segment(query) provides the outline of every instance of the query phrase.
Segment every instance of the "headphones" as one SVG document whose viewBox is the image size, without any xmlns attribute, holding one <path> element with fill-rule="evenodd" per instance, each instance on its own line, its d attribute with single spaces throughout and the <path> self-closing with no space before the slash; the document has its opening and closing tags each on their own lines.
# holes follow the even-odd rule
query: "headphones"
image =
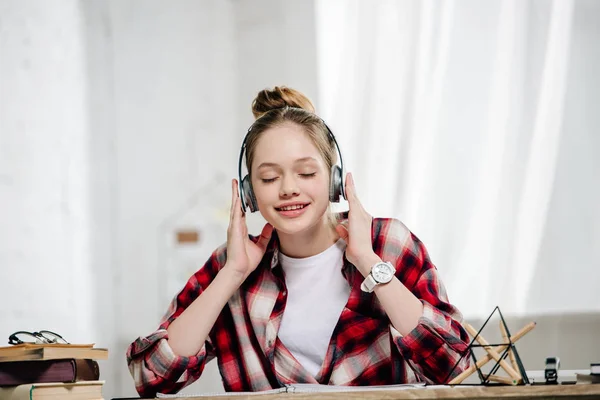
<svg viewBox="0 0 600 400">
<path fill-rule="evenodd" d="M 252 130 L 254 123 L 248 130 L 244 138 L 240 151 L 238 166 L 238 188 L 241 199 L 241 205 L 244 212 L 248 209 L 252 212 L 258 211 L 258 204 L 252 186 L 249 174 L 247 174 L 242 178 L 242 161 L 246 148 L 246 144 L 248 136 Z M 339 158 L 340 165 L 332 165 L 330 176 L 329 198 L 330 202 L 340 202 L 340 196 L 346 199 L 344 183 L 343 182 L 343 162 L 341 152 L 338 144 L 332 132 L 325 122 L 321 119 L 327 130 L 328 135 L 335 145 Z"/>
</svg>

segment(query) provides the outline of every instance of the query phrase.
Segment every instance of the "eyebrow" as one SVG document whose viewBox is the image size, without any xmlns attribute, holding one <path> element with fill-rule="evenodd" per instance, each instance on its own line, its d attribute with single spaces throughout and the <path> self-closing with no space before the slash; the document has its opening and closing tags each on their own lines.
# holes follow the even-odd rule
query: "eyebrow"
<svg viewBox="0 0 600 400">
<path fill-rule="evenodd" d="M 269 167 L 279 167 L 279 164 L 275 163 L 265 162 L 266 163 L 262 163 L 256 168 L 259 169 Z M 296 163 L 301 163 L 309 161 L 319 162 L 313 157 L 304 157 L 298 159 L 293 162 Z"/>
</svg>

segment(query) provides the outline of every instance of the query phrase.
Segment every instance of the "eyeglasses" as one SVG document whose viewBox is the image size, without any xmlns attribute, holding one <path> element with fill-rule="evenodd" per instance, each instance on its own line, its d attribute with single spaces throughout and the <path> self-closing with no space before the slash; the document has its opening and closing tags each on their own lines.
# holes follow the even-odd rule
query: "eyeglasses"
<svg viewBox="0 0 600 400">
<path fill-rule="evenodd" d="M 27 343 L 42 344 L 55 344 L 59 343 L 64 344 L 70 344 L 63 337 L 56 333 L 46 330 L 43 330 L 36 332 L 18 331 L 10 335 L 8 341 L 9 345 L 15 345 Z"/>
</svg>

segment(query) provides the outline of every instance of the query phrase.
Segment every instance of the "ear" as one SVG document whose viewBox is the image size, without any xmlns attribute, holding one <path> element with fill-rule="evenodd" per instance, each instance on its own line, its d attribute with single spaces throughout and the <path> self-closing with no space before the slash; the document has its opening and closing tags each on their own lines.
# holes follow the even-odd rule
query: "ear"
<svg viewBox="0 0 600 400">
<path fill-rule="evenodd" d="M 335 229 L 339 236 L 347 242 L 349 240 L 347 240 L 349 235 L 348 230 L 346 226 L 340 223 L 341 224 L 336 225 Z"/>
</svg>

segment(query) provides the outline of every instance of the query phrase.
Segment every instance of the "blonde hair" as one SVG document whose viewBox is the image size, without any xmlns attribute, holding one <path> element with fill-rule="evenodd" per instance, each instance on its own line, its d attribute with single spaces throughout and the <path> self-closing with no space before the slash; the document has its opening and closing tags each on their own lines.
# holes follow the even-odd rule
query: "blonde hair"
<svg viewBox="0 0 600 400">
<path fill-rule="evenodd" d="M 328 174 L 337 161 L 337 154 L 335 146 L 322 119 L 315 114 L 315 107 L 308 97 L 296 90 L 283 86 L 277 86 L 272 89 L 265 89 L 259 92 L 252 103 L 252 112 L 256 120 L 250 130 L 246 139 L 246 167 L 251 177 L 251 168 L 254 158 L 257 143 L 262 133 L 267 130 L 287 123 L 291 123 L 300 126 L 316 147 L 324 161 Z M 333 227 L 338 223 L 337 218 L 328 206 L 328 221 Z"/>
</svg>

